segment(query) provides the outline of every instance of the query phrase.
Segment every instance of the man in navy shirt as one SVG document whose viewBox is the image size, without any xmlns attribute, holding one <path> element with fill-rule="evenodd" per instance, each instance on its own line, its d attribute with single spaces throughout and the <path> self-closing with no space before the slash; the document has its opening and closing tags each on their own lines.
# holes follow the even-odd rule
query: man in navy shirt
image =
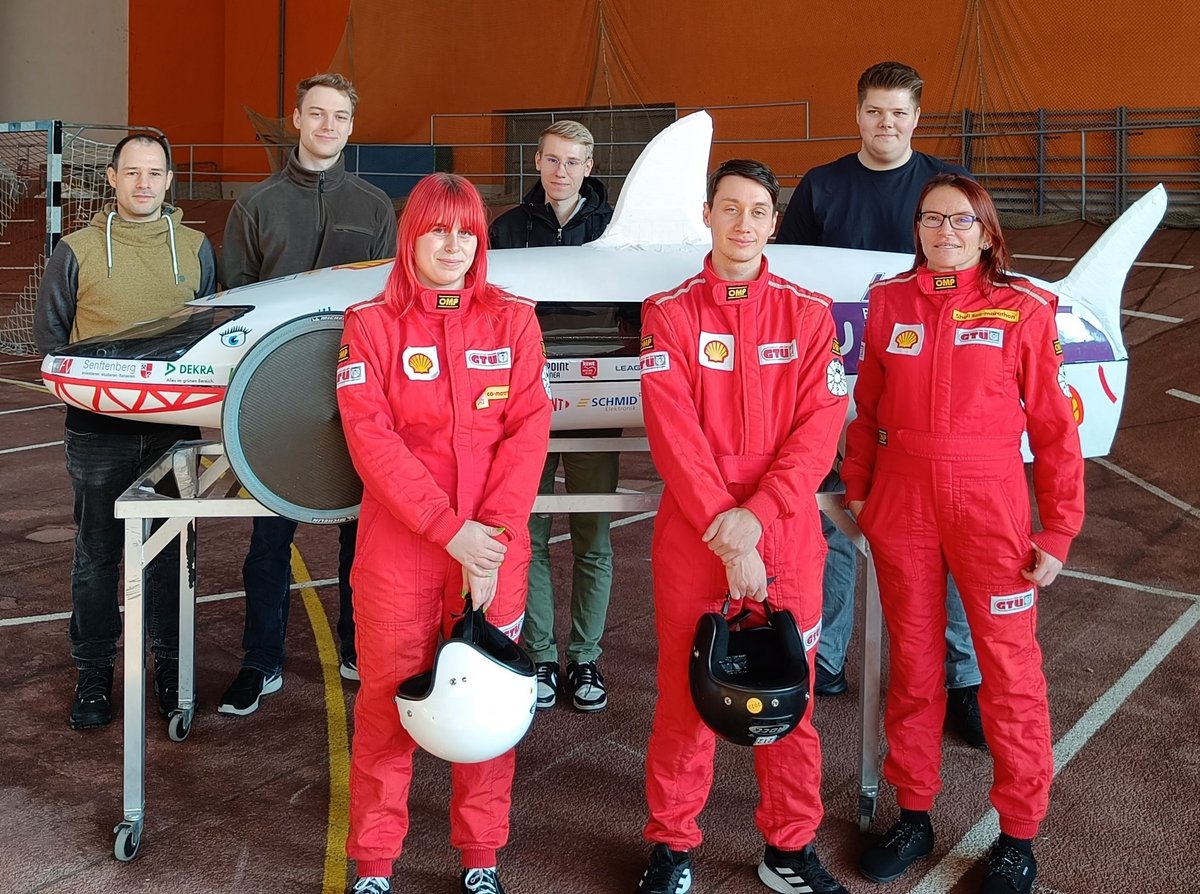
<svg viewBox="0 0 1200 894">
<path fill-rule="evenodd" d="M 896 62 L 880 62 L 868 68 L 858 80 L 856 115 L 861 137 L 861 149 L 806 173 L 788 205 L 776 242 L 910 253 L 914 252 L 914 211 L 923 187 L 931 176 L 944 172 L 968 173 L 964 168 L 912 149 L 911 139 L 920 117 L 920 101 L 923 81 L 912 67 Z M 822 523 L 829 549 L 825 565 L 822 633 L 817 658 L 815 693 L 824 696 L 839 695 L 847 690 L 843 663 L 852 628 L 857 556 L 854 546 L 823 516 Z M 981 677 L 960 596 L 951 578 L 948 582 L 946 679 L 948 690 L 948 715 L 957 732 L 973 747 L 986 747 L 976 698 Z M 822 490 L 842 490 L 842 482 L 835 469 L 822 484 Z"/>
</svg>

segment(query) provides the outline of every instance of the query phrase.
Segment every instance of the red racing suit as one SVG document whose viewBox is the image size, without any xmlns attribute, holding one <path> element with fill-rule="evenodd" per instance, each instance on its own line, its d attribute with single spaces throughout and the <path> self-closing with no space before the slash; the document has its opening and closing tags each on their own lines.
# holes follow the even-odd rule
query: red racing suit
<svg viewBox="0 0 1200 894">
<path fill-rule="evenodd" d="M 1046 812 L 1053 765 L 1046 687 L 1036 636 L 1037 588 L 1019 574 L 1034 565 L 1033 543 L 1063 562 L 1083 520 L 1083 466 L 1077 427 L 1062 366 L 1054 296 L 1021 279 L 1007 284 L 983 283 L 978 268 L 946 274 L 920 269 L 872 286 L 856 390 L 857 417 L 848 428 L 843 474 L 847 501 L 866 500 L 858 522 L 871 545 L 890 642 L 891 673 L 885 720 L 889 749 L 883 768 L 902 808 L 927 811 L 940 787 L 941 734 L 946 702 L 943 664 L 947 570 L 959 585 L 984 679 L 979 694 L 983 725 L 995 766 L 991 797 L 1004 832 L 1017 838 L 1033 838 Z M 1030 501 L 1019 443 L 1025 430 L 1034 456 L 1033 478 L 1043 530 L 1032 533 Z"/>
<path fill-rule="evenodd" d="M 651 545 L 658 646 L 658 697 L 647 757 L 648 840 L 686 851 L 702 841 L 698 819 L 712 784 L 715 735 L 700 719 L 690 695 L 687 660 L 701 614 L 721 610 L 728 587 L 723 564 L 700 538 L 717 514 L 739 506 L 752 511 L 764 527 L 758 548 L 773 583 L 767 588 L 772 608 L 791 610 L 804 633 L 811 674 L 820 627 L 824 546 L 814 494 L 832 462 L 846 410 L 847 386 L 835 339 L 829 299 L 769 274 L 765 258 L 757 280 L 738 283 L 720 280 L 707 258 L 702 273 L 669 292 L 650 297 L 644 305 L 641 374 L 645 424 L 654 461 L 665 485 Z M 823 814 L 820 792 L 820 745 L 809 708 L 799 728 L 775 744 L 755 747 L 755 767 L 761 794 L 755 822 L 769 844 L 796 851 L 812 841 Z M 751 623 L 763 623 L 762 605 L 745 600 L 754 613 Z"/>
<path fill-rule="evenodd" d="M 403 728 L 393 699 L 400 683 L 431 668 L 440 633 L 448 635 L 453 612 L 462 613 L 462 570 L 445 548 L 467 519 L 504 528 L 507 551 L 488 619 L 516 639 L 523 617 L 529 556 L 528 521 L 546 452 L 551 412 L 540 333 L 532 303 L 499 292 L 498 311 L 485 311 L 469 282 L 465 291 L 423 291 L 416 305 L 405 315 L 381 298 L 349 308 L 337 373 L 337 396 L 350 455 L 364 484 L 353 578 L 360 686 L 355 706 L 355 731 L 351 762 L 348 855 L 359 863 L 360 875 L 389 875 L 408 828 L 407 802 L 415 743 Z M 467 869 L 495 865 L 495 851 L 507 841 L 514 759 L 512 750 L 490 762 L 452 766 L 451 838 Z"/>
</svg>

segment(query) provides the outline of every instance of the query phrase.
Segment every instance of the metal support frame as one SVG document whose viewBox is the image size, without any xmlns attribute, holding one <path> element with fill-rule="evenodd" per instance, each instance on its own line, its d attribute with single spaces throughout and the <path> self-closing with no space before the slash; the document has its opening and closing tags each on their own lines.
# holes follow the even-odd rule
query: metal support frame
<svg viewBox="0 0 1200 894">
<path fill-rule="evenodd" d="M 266 517 L 275 514 L 253 499 L 238 496 L 240 486 L 231 472 L 222 443 L 214 441 L 180 442 L 154 464 L 115 501 L 115 516 L 125 520 L 123 783 L 123 818 L 115 827 L 114 855 L 121 861 L 133 860 L 139 850 L 145 819 L 146 696 L 144 607 L 143 598 L 146 568 L 173 539 L 180 538 L 179 706 L 169 719 L 169 738 L 181 742 L 189 734 L 195 710 L 195 636 L 196 518 Z M 882 621 L 875 572 L 866 540 L 842 506 L 841 494 L 819 493 L 817 505 L 867 558 L 861 679 L 859 825 L 865 832 L 874 818 L 879 786 L 879 718 Z M 550 513 L 597 511 L 627 513 L 657 510 L 660 498 L 658 493 L 538 495 L 532 511 Z M 549 452 L 648 452 L 646 438 L 596 438 L 564 437 L 549 440 Z M 156 486 L 169 472 L 174 474 L 180 497 L 156 494 Z"/>
</svg>

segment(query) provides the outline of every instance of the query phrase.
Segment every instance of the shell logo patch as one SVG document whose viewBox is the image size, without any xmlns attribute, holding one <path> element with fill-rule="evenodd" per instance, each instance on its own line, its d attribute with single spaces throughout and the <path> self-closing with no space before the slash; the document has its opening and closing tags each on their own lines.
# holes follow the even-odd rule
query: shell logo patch
<svg viewBox="0 0 1200 894">
<path fill-rule="evenodd" d="M 827 387 L 830 393 L 836 396 L 846 396 L 848 393 L 848 385 L 844 370 L 844 366 L 840 358 L 835 358 L 828 363 L 827 370 Z"/>
<path fill-rule="evenodd" d="M 751 714 L 759 714 L 763 709 L 763 703 L 758 697 L 750 697 L 746 703 L 746 709 Z"/>
<path fill-rule="evenodd" d="M 436 298 L 436 308 L 440 310 L 458 310 L 461 306 L 461 295 L 455 294 L 438 294 Z"/>
<path fill-rule="evenodd" d="M 1070 402 L 1072 415 L 1077 425 L 1081 425 L 1084 420 L 1084 405 L 1080 393 L 1072 386 L 1068 384 Z"/>
<path fill-rule="evenodd" d="M 734 364 L 734 339 L 732 334 L 710 333 L 701 330 L 698 341 L 699 353 L 698 358 L 701 365 L 713 369 L 732 372 Z"/>
<path fill-rule="evenodd" d="M 949 275 L 935 276 L 933 280 L 933 287 L 935 291 L 951 290 L 957 288 L 957 275 Z"/>
<path fill-rule="evenodd" d="M 1020 320 L 1020 311 L 1006 308 L 987 308 L 976 311 L 961 311 L 956 309 L 952 311 L 952 319 L 956 322 L 962 322 L 983 319 L 998 319 L 1008 322 L 1015 323 Z"/>
<path fill-rule="evenodd" d="M 405 348 L 402 355 L 402 362 L 404 371 L 409 380 L 420 381 L 426 381 L 436 379 L 440 373 L 440 368 L 436 346 L 414 346 Z"/>
<path fill-rule="evenodd" d="M 920 354 L 924 341 L 924 325 L 919 323 L 915 324 L 895 323 L 890 341 L 886 352 L 897 354 L 914 356 Z"/>
<path fill-rule="evenodd" d="M 730 285 L 726 287 L 726 301 L 735 301 L 742 300 L 748 297 L 749 293 L 749 289 L 748 285 Z"/>
</svg>

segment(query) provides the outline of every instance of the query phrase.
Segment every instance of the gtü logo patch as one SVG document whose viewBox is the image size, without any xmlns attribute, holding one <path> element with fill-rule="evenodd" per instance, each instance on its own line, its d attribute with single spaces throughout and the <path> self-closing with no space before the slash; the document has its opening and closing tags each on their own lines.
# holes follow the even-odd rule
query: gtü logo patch
<svg viewBox="0 0 1200 894">
<path fill-rule="evenodd" d="M 466 364 L 468 368 L 486 370 L 511 368 L 512 357 L 510 348 L 503 347 L 493 350 L 468 349 L 466 353 Z"/>
<path fill-rule="evenodd" d="M 1004 340 L 1004 330 L 999 328 L 981 327 L 961 329 L 955 329 L 955 345 L 974 345 L 978 344 L 1002 348 Z"/>
<path fill-rule="evenodd" d="M 1035 592 L 1032 588 L 1024 592 L 1010 595 L 991 596 L 991 615 L 1007 615 L 1025 612 L 1033 607 L 1035 600 Z"/>
<path fill-rule="evenodd" d="M 772 343 L 759 345 L 759 361 L 760 365 L 785 364 L 794 361 L 798 355 L 798 347 L 796 339 L 786 343 Z"/>
</svg>

